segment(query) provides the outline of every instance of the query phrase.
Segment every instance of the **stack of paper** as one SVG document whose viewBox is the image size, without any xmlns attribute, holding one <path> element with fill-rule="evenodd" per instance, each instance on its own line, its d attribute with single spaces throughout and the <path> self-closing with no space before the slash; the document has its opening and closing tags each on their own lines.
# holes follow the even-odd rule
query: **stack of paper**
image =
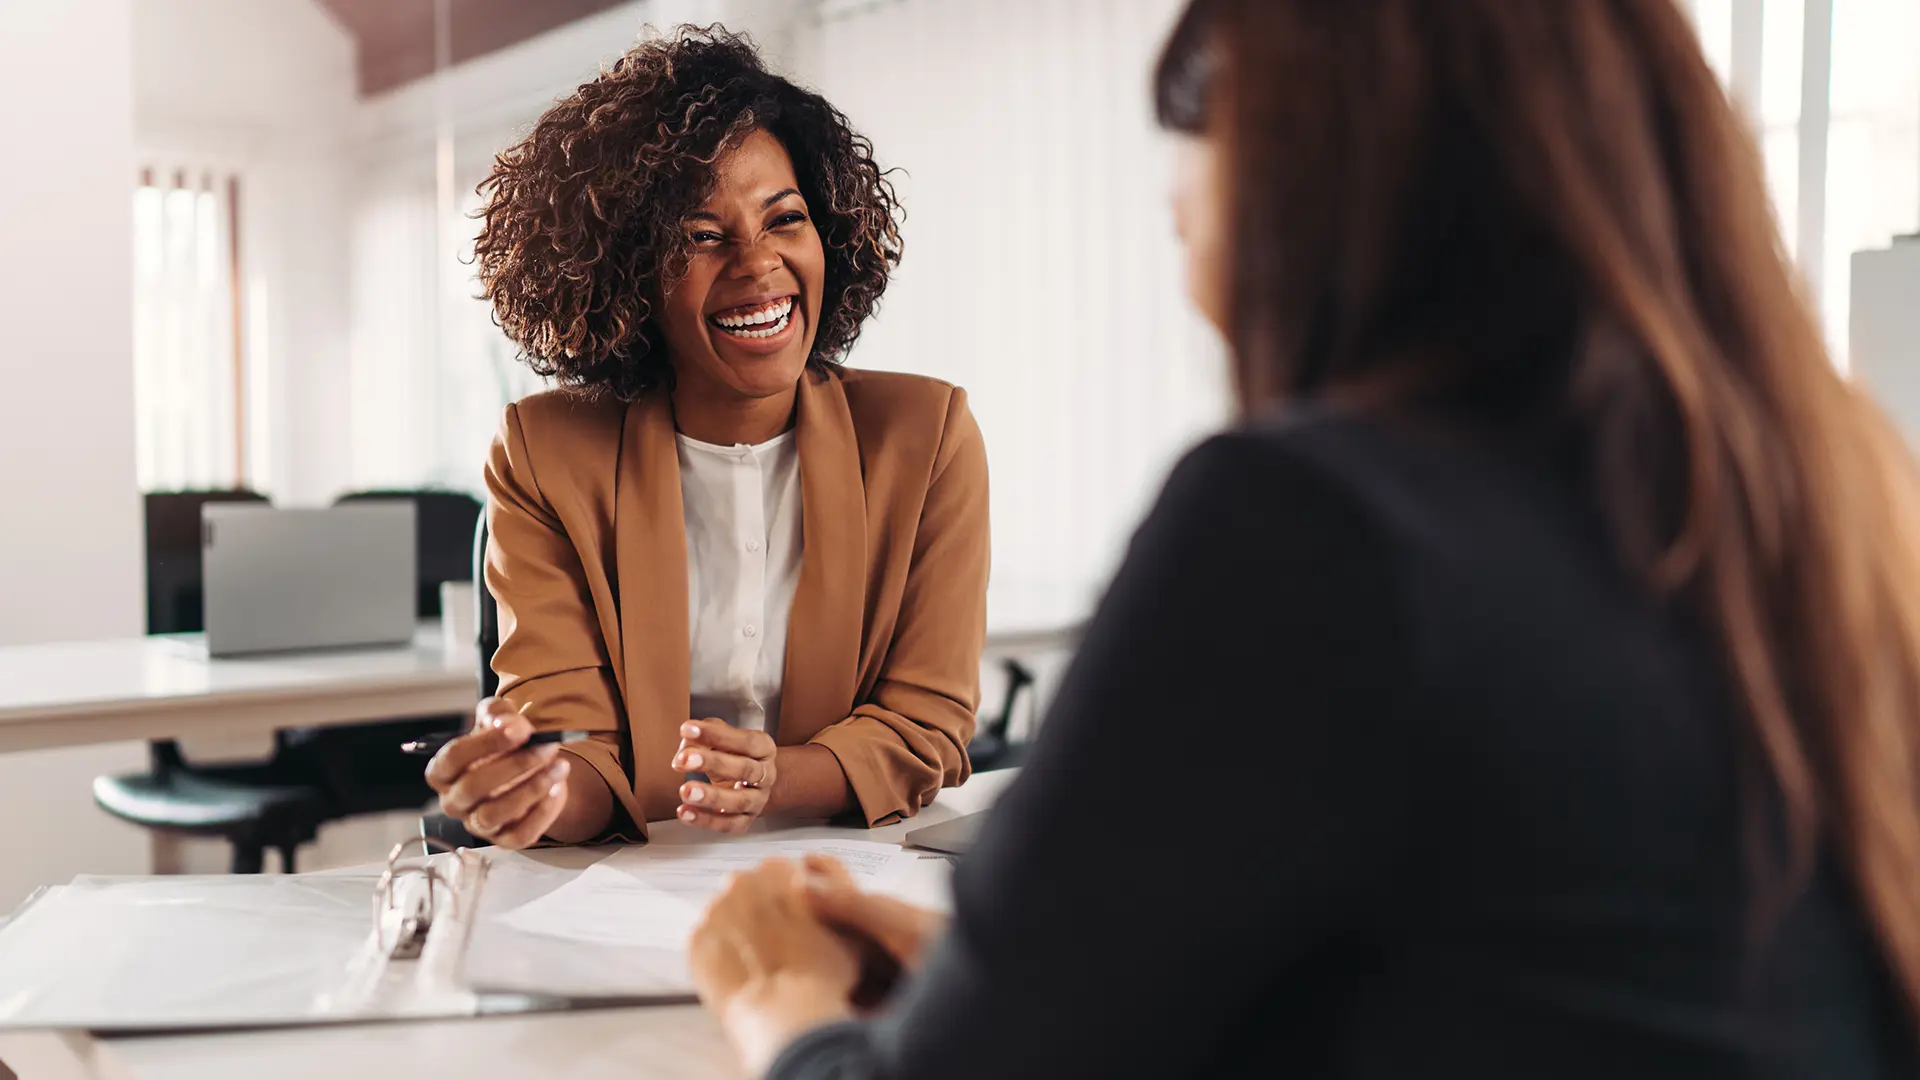
<svg viewBox="0 0 1920 1080">
<path fill-rule="evenodd" d="M 718 893 L 727 874 L 752 868 L 771 856 L 797 859 L 810 852 L 840 858 L 863 888 L 882 892 L 914 892 L 914 869 L 924 863 L 920 856 L 891 844 L 841 840 L 790 840 L 693 846 L 654 845 L 622 849 L 583 871 L 558 871 L 522 855 L 495 859 L 467 954 L 466 981 L 480 991 L 536 993 L 578 998 L 683 992 L 692 989 L 685 956 L 689 938 L 707 904 Z"/>
</svg>

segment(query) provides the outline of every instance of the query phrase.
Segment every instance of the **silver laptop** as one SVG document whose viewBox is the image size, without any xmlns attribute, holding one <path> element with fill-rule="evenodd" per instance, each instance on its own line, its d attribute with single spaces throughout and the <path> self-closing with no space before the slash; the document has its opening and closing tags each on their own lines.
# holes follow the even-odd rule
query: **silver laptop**
<svg viewBox="0 0 1920 1080">
<path fill-rule="evenodd" d="M 208 504 L 202 509 L 205 652 L 217 656 L 408 643 L 414 635 L 416 616 L 416 508 L 409 502 L 346 504 L 326 509 L 280 509 L 248 504 Z"/>
</svg>

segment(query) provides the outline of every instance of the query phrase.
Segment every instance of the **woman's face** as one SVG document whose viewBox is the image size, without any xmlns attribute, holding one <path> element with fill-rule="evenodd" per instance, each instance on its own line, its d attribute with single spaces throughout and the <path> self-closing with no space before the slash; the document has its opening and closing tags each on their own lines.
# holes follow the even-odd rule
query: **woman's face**
<svg viewBox="0 0 1920 1080">
<path fill-rule="evenodd" d="M 771 134 L 757 129 L 716 161 L 716 182 L 710 198 L 683 222 L 693 251 L 685 276 L 665 297 L 661 327 L 679 390 L 759 399 L 789 391 L 801 377 L 816 336 L 825 272 L 825 255 L 786 149 Z"/>
<path fill-rule="evenodd" d="M 1225 202 L 1215 140 L 1205 137 L 1180 137 L 1176 151 L 1172 196 L 1176 229 L 1185 250 L 1185 274 L 1189 297 L 1197 309 L 1224 335 L 1227 331 L 1227 289 L 1229 252 L 1226 243 Z"/>
</svg>

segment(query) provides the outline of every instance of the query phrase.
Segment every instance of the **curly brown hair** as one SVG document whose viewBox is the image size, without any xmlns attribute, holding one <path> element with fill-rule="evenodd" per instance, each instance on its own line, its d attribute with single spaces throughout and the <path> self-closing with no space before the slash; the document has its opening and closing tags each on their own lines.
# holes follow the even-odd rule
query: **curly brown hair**
<svg viewBox="0 0 1920 1080">
<path fill-rule="evenodd" d="M 888 176 L 874 161 L 871 144 L 826 99 L 766 70 L 750 38 L 716 27 L 683 26 L 670 37 L 644 41 L 543 115 L 524 139 L 500 154 L 477 192 L 485 199 L 475 253 L 479 281 L 500 325 L 535 371 L 567 385 L 606 392 L 628 401 L 673 381 L 654 310 L 685 270 L 691 249 L 682 220 L 711 194 L 717 158 L 754 130 L 766 130 L 785 146 L 821 238 L 826 262 L 821 321 L 807 364 L 819 370 L 841 359 L 874 309 L 900 256 L 899 209 Z"/>
</svg>

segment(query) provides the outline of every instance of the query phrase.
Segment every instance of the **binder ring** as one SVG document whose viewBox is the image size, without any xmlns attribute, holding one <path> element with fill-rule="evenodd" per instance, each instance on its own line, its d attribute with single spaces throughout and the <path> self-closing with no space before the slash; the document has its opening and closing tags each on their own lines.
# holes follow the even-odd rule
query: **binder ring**
<svg viewBox="0 0 1920 1080">
<path fill-rule="evenodd" d="M 429 860 L 435 849 L 457 853 L 455 857 L 464 857 L 464 849 L 457 849 L 437 839 L 422 836 L 421 841 L 424 852 L 418 862 L 403 861 L 403 852 L 412 841 L 402 841 L 393 847 L 373 894 L 373 917 L 377 947 L 394 959 L 410 959 L 419 955 L 441 902 L 435 890 L 444 890 L 447 918 L 458 917 L 459 894 L 450 878 Z M 426 888 L 414 897 L 411 910 L 403 911 L 390 935 L 387 915 L 397 910 L 396 899 L 399 881 L 410 876 L 425 879 Z"/>
</svg>

